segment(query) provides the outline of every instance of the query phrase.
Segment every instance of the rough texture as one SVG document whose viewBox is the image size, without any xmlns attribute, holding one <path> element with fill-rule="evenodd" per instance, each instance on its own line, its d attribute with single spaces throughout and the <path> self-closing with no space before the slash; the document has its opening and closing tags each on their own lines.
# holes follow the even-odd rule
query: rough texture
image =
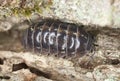
<svg viewBox="0 0 120 81">
<path fill-rule="evenodd" d="M 45 80 L 44 81 L 50 80 L 63 81 L 95 81 L 93 80 L 100 81 L 110 81 L 108 80 L 118 81 L 120 80 L 119 76 L 120 76 L 120 37 L 120 31 L 115 29 L 105 28 L 99 28 L 91 30 L 90 31 L 90 32 L 96 35 L 96 40 L 95 44 L 96 44 L 95 48 L 97 48 L 92 52 L 94 53 L 88 53 L 88 55 L 83 56 L 83 57 L 67 59 L 58 58 L 53 56 L 47 56 L 39 53 L 25 52 L 23 46 L 22 46 L 18 36 L 13 36 L 15 33 L 11 35 L 9 34 L 11 33 L 5 34 L 7 33 L 0 33 L 1 36 L 2 34 L 2 38 L 0 35 L 0 42 L 2 42 L 0 45 L 0 50 L 4 50 L 2 51 L 0 51 L 0 67 L 1 79 L 5 79 L 11 77 L 9 80 L 19 79 L 21 81 L 26 81 L 25 78 L 29 79 L 33 78 L 35 79 L 31 81 L 38 80 L 42 77 L 44 77 Z M 5 75 L 9 73 L 11 75 Z M 30 76 L 33 76 L 29 78 L 26 78 Z M 31 74 L 28 76 L 29 72 Z M 17 77 L 13 78 L 11 78 L 15 76 Z M 9 42 L 6 41 L 10 40 L 9 41 Z M 7 81 L 9 79 L 5 80 Z M 13 51 L 15 52 L 10 52 Z"/>
<path fill-rule="evenodd" d="M 120 21 L 119 17 L 120 15 L 120 11 L 119 0 L 94 0 L 92 1 L 86 0 L 35 0 L 0 0 L 0 81 L 120 81 L 120 26 Z M 89 32 L 95 37 L 95 50 L 91 53 L 89 53 L 82 57 L 74 58 L 69 59 L 57 58 L 53 56 L 47 56 L 39 53 L 27 52 L 24 49 L 21 43 L 21 36 L 23 33 L 24 29 L 28 28 L 30 24 L 34 22 L 38 22 L 42 17 L 44 18 L 49 17 L 62 20 L 62 21 L 76 23 L 83 23 L 85 26 L 85 29 L 90 31 Z M 110 27 L 104 27 L 102 26 L 107 26 L 106 25 Z M 91 26 L 86 26 L 87 25 L 93 25 Z M 101 26 L 96 26 L 99 25 Z"/>
<path fill-rule="evenodd" d="M 114 28 L 120 28 L 120 18 L 119 20 L 120 13 L 119 0 L 91 0 L 93 1 L 85 0 L 78 0 L 74 1 L 70 0 L 33 0 L 35 1 L 29 0 L 17 0 L 0 0 L 1 1 L 0 10 L 0 31 L 6 31 L 17 25 L 18 27 L 18 22 L 20 23 L 25 21 L 23 20 L 26 20 L 34 22 L 34 20 L 40 19 L 40 16 L 45 17 L 50 17 L 55 19 L 59 19 L 66 22 L 77 23 L 81 23 L 85 25 L 99 25 L 100 27 L 107 26 Z M 11 19 L 14 20 L 16 21 L 11 21 Z M 26 26 L 28 25 L 27 23 Z"/>
<path fill-rule="evenodd" d="M 48 57 L 42 56 L 38 57 L 38 56 L 28 52 L 24 53 L 23 52 L 19 53 L 0 51 L 0 58 L 6 58 L 2 61 L 4 61 L 4 64 L 1 64 L 0 69 L 1 67 L 1 77 L 4 76 L 10 77 L 9 80 L 20 81 L 27 81 L 31 80 L 32 81 L 36 81 L 41 78 L 41 77 L 38 76 L 41 76 L 45 77 L 52 80 L 48 80 L 44 78 L 44 81 L 50 81 L 54 80 L 59 81 L 94 81 L 92 80 L 101 81 L 107 81 L 111 80 L 115 81 L 119 81 L 120 71 L 119 65 L 115 66 L 111 65 L 101 65 L 97 67 L 90 71 L 88 70 L 83 69 L 85 68 L 77 67 L 73 66 L 73 63 L 64 59 L 56 59 L 52 57 Z M 22 67 L 19 71 L 19 67 L 15 68 L 15 64 L 21 64 L 19 63 L 24 63 L 28 66 L 27 67 L 26 69 L 22 69 L 26 67 L 22 65 Z M 7 81 L 6 79 L 5 81 Z M 10 61 L 7 61 L 8 60 Z M 7 69 L 8 68 L 10 69 Z"/>
<path fill-rule="evenodd" d="M 55 12 L 56 16 L 60 18 L 61 19 L 66 19 L 75 21 L 80 22 L 86 24 L 95 24 L 103 26 L 107 25 L 111 25 L 112 16 L 111 7 L 112 6 L 110 2 L 110 0 L 94 0 L 90 1 L 86 0 L 78 0 L 74 1 L 70 0 L 64 1 L 66 0 L 54 0 L 53 3 L 55 10 Z M 65 4 L 67 5 L 64 5 Z"/>
<path fill-rule="evenodd" d="M 120 7 L 119 3 L 120 5 L 120 0 L 114 0 L 113 7 L 112 5 L 113 17 L 113 23 L 115 27 L 120 28 L 120 16 L 119 18 L 120 14 Z"/>
</svg>

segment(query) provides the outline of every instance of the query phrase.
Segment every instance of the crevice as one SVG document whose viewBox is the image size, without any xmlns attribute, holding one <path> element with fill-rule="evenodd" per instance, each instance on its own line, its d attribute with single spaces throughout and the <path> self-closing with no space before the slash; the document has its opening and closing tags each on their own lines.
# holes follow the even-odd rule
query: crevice
<svg viewBox="0 0 120 81">
<path fill-rule="evenodd" d="M 38 76 L 44 76 L 46 78 L 50 79 L 50 77 L 49 73 L 45 73 L 33 67 L 29 67 L 30 71 Z"/>
<path fill-rule="evenodd" d="M 15 34 L 18 35 L 17 32 L 20 33 L 20 32 L 17 31 L 13 34 L 10 32 L 12 32 L 14 31 L 9 32 L 8 30 L 8 32 L 4 32 L 0 33 L 0 50 L 9 50 L 9 51 L 11 50 L 17 52 L 17 50 L 23 51 L 24 47 L 23 49 L 20 42 L 20 40 L 15 40 L 14 36 L 11 35 L 15 35 Z M 97 40 L 97 36 L 98 37 L 100 36 L 98 35 L 108 37 L 114 37 L 111 39 L 115 39 L 114 38 L 119 40 L 120 38 L 120 28 L 116 29 L 110 28 L 104 27 L 106 28 L 97 28 L 93 27 L 93 29 L 91 26 L 91 30 L 88 31 L 88 33 L 90 33 L 92 37 L 95 41 L 94 42 L 98 41 Z M 27 65 L 24 63 L 21 63 L 17 64 L 13 64 L 12 71 L 16 71 L 24 68 L 25 69 L 29 69 L 31 73 L 33 73 L 37 75 L 38 76 L 43 76 L 49 79 L 50 77 L 51 79 L 51 77 L 50 73 L 48 73 L 41 71 L 40 70 L 33 67 L 31 67 Z M 103 61 L 99 62 L 101 63 L 93 62 L 86 64 L 88 63 L 84 62 L 80 63 L 79 65 L 77 60 L 73 59 L 74 60 L 75 60 L 73 63 L 81 67 L 82 68 L 93 70 L 96 66 L 101 65 L 103 64 L 101 62 Z M 120 60 L 118 59 L 106 59 L 105 64 L 116 65 L 120 64 Z M 0 65 L 3 65 L 4 63 L 4 59 L 0 58 Z M 10 77 L 4 76 L 0 76 L 0 79 L 8 78 Z M 99 44 L 94 43 L 95 48 L 99 47 Z M 118 43 L 115 42 L 109 41 L 107 42 L 114 43 L 116 44 Z M 116 46 L 116 47 L 114 47 L 112 48 L 117 49 L 117 45 Z M 120 49 L 120 46 L 118 46 L 118 50 Z M 17 49 L 17 47 L 21 48 L 22 49 Z M 100 49 L 102 48 L 98 48 L 98 50 Z M 103 46 L 104 48 L 104 43 Z M 20 36 L 16 36 L 18 37 Z M 106 40 L 108 40 L 107 38 Z M 76 65 L 75 67 L 77 67 Z"/>
<path fill-rule="evenodd" d="M 29 68 L 28 67 L 25 63 L 20 63 L 18 64 L 13 64 L 12 71 L 16 71 L 24 68 L 25 69 Z"/>
<path fill-rule="evenodd" d="M 106 62 L 106 64 L 116 65 L 120 64 L 120 60 L 118 59 L 107 59 Z"/>
<path fill-rule="evenodd" d="M 0 79 L 10 79 L 10 77 L 8 76 L 0 76 Z"/>
<path fill-rule="evenodd" d="M 0 65 L 3 65 L 4 63 L 4 61 L 1 57 L 0 59 Z"/>
<path fill-rule="evenodd" d="M 51 76 L 47 73 L 45 73 L 33 67 L 28 66 L 24 63 L 20 63 L 18 64 L 13 64 L 12 71 L 16 71 L 24 68 L 25 69 L 29 69 L 31 73 L 33 73 L 37 75 L 38 76 L 44 76 L 44 77 L 49 79 L 50 77 Z"/>
<path fill-rule="evenodd" d="M 111 59 L 111 63 L 112 65 L 116 65 L 120 64 L 120 60 L 116 59 L 112 60 Z"/>
</svg>

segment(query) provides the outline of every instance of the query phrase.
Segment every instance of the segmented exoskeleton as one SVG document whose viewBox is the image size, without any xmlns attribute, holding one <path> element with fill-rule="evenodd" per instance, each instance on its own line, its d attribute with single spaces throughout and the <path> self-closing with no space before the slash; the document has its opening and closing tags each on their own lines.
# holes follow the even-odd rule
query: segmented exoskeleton
<svg viewBox="0 0 120 81">
<path fill-rule="evenodd" d="M 87 32 L 80 26 L 74 24 L 66 23 L 62 22 L 58 20 L 46 19 L 47 20 L 43 20 L 37 23 L 32 24 L 26 31 L 24 35 L 24 45 L 26 48 L 33 49 L 33 51 L 36 51 L 41 53 L 42 54 L 46 53 L 47 54 L 55 54 L 57 56 L 64 57 L 79 56 L 83 55 L 87 52 L 92 50 L 93 48 L 92 49 L 93 44 L 93 40 L 90 34 Z"/>
</svg>

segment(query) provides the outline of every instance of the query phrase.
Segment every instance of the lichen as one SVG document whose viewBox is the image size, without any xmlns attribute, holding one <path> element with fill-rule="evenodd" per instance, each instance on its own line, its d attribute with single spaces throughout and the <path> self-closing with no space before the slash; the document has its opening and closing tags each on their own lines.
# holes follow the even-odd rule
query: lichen
<svg viewBox="0 0 120 81">
<path fill-rule="evenodd" d="M 48 8 L 52 5 L 52 1 L 50 0 L 33 0 L 35 1 L 31 0 L 14 0 L 10 1 L 7 1 L 6 4 L 4 1 L 1 3 L 5 3 L 3 4 L 0 6 L 0 13 L 1 11 L 0 15 L 1 17 L 6 16 L 7 17 L 12 15 L 17 16 L 23 16 L 28 18 L 33 14 L 35 13 L 40 14 L 43 12 L 43 9 L 50 9 Z"/>
</svg>

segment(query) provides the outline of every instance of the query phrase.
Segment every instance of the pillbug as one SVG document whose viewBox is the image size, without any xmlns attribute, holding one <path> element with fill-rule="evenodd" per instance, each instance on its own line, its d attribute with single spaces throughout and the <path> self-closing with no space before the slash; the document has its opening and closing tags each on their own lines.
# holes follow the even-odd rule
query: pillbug
<svg viewBox="0 0 120 81">
<path fill-rule="evenodd" d="M 59 57 L 66 57 L 79 56 L 83 55 L 87 52 L 92 50 L 93 48 L 93 40 L 90 34 L 84 30 L 84 29 L 77 25 L 69 23 L 62 22 L 58 20 L 46 19 L 33 24 L 27 29 L 26 29 L 23 39 L 23 43 L 25 47 L 25 48 L 29 49 L 33 49 L 31 50 L 39 52 L 42 54 L 46 53 L 47 54 L 53 54 Z"/>
</svg>

